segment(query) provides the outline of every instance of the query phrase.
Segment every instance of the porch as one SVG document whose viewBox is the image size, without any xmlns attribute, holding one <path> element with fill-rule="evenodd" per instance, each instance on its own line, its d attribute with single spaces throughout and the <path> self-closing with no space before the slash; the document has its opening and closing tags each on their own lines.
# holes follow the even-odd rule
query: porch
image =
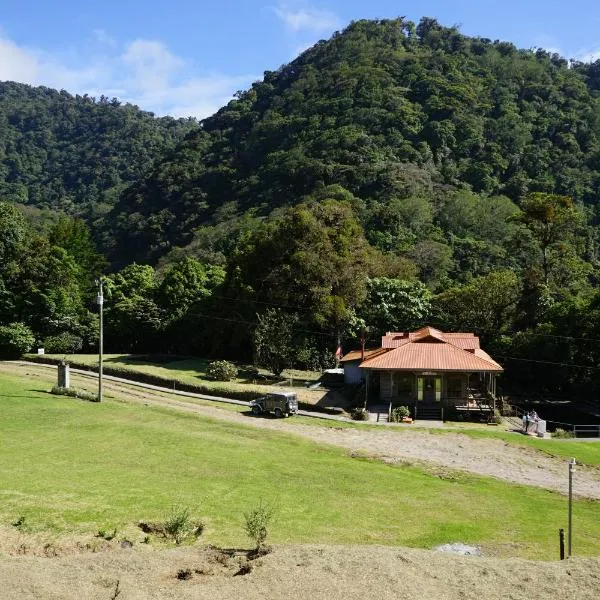
<svg viewBox="0 0 600 600">
<path fill-rule="evenodd" d="M 406 406 L 410 409 L 412 417 L 416 419 L 430 419 L 443 420 L 452 413 L 472 416 L 479 415 L 484 419 L 492 416 L 495 408 L 496 374 L 487 372 L 476 373 L 470 372 L 422 372 L 391 370 L 369 370 L 366 374 L 365 383 L 367 405 L 376 407 L 379 412 L 382 407 L 387 407 L 389 413 L 397 406 Z"/>
</svg>

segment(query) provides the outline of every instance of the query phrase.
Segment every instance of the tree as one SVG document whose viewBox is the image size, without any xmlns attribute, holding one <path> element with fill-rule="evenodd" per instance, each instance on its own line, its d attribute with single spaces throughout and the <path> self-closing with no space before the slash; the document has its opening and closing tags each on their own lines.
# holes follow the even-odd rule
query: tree
<svg viewBox="0 0 600 600">
<path fill-rule="evenodd" d="M 18 259 L 18 255 L 19 249 L 25 241 L 28 229 L 27 224 L 23 215 L 12 203 L 0 201 L 0 277 L 7 268 L 11 262 Z"/>
<path fill-rule="evenodd" d="M 486 342 L 497 339 L 503 333 L 509 330 L 514 321 L 516 314 L 515 309 L 520 296 L 521 287 L 518 277 L 511 271 L 498 271 L 485 276 L 475 278 L 470 284 L 460 287 L 454 287 L 440 294 L 434 298 L 434 312 L 437 318 L 444 327 L 450 330 L 459 330 L 474 331 Z"/>
<path fill-rule="evenodd" d="M 88 285 L 103 272 L 107 264 L 106 259 L 98 253 L 91 236 L 89 227 L 83 220 L 62 216 L 50 230 L 48 237 L 50 243 L 67 251 L 75 260 L 80 267 L 82 282 Z"/>
<path fill-rule="evenodd" d="M 193 303 L 203 300 L 209 297 L 214 289 L 222 283 L 225 277 L 225 270 L 218 266 L 206 266 L 194 258 L 186 256 L 170 267 L 166 272 L 164 277 L 157 290 L 157 301 L 168 315 L 170 320 L 174 321 L 182 317 Z"/>
<path fill-rule="evenodd" d="M 367 277 L 372 269 L 374 254 L 364 237 L 362 229 L 348 204 L 329 199 L 316 203 L 302 203 L 275 216 L 247 236 L 232 259 L 226 287 L 235 295 L 287 306 L 301 306 L 314 322 L 333 331 L 340 331 L 350 309 L 359 304 L 365 298 Z"/>
<path fill-rule="evenodd" d="M 286 313 L 280 309 L 269 308 L 263 313 L 258 315 L 258 324 L 254 331 L 253 339 L 256 363 L 269 368 L 274 375 L 279 376 L 284 369 L 291 366 L 295 350 L 295 328 L 298 322 L 298 317 L 294 314 Z"/>
<path fill-rule="evenodd" d="M 569 247 L 573 240 L 575 232 L 584 222 L 584 215 L 576 206 L 571 197 L 539 192 L 535 192 L 528 195 L 522 202 L 522 213 L 517 216 L 516 220 L 524 225 L 532 234 L 539 244 L 541 255 L 541 266 L 544 284 L 549 285 L 551 272 L 561 261 L 563 256 L 569 253 Z"/>
<path fill-rule="evenodd" d="M 35 342 L 35 338 L 31 329 L 24 324 L 19 322 L 6 325 L 0 325 L 0 356 L 7 358 L 17 357 L 31 350 Z"/>
<path fill-rule="evenodd" d="M 382 333 L 388 331 L 399 331 L 415 329 L 426 322 L 430 314 L 432 294 L 425 284 L 418 281 L 407 281 L 382 277 L 369 280 L 367 297 L 360 310 L 359 315 L 367 325 Z"/>
<path fill-rule="evenodd" d="M 273 509 L 261 501 L 259 504 L 244 514 L 245 520 L 245 530 L 247 534 L 255 543 L 255 548 L 257 552 L 262 548 L 268 536 L 269 529 L 269 525 L 273 517 Z"/>
</svg>

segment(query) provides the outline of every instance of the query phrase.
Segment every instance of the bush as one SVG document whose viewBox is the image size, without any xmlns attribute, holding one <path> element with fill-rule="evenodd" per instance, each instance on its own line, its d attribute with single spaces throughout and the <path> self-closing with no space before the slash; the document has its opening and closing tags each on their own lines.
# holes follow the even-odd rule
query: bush
<svg viewBox="0 0 600 600">
<path fill-rule="evenodd" d="M 245 530 L 248 536 L 255 542 L 255 546 L 257 551 L 262 548 L 267 537 L 269 524 L 273 516 L 273 510 L 261 501 L 255 508 L 244 514 L 245 520 Z"/>
<path fill-rule="evenodd" d="M 237 367 L 232 363 L 225 360 L 214 361 L 209 364 L 207 370 L 207 375 L 216 380 L 221 381 L 230 381 L 236 378 L 238 373 Z"/>
<path fill-rule="evenodd" d="M 174 541 L 178 545 L 190 537 L 198 538 L 203 532 L 205 527 L 202 521 L 193 522 L 189 508 L 185 507 L 174 507 L 164 522 L 153 523 L 151 522 L 142 522 L 138 523 L 138 527 L 145 533 L 159 535 L 168 540 Z"/>
<path fill-rule="evenodd" d="M 44 339 L 43 343 L 44 351 L 53 354 L 70 354 L 78 352 L 83 348 L 83 342 L 82 338 L 72 333 L 65 332 L 54 336 L 50 336 Z"/>
<path fill-rule="evenodd" d="M 62 395 L 76 398 L 92 402 L 98 402 L 98 397 L 96 394 L 82 390 L 74 388 L 67 388 L 59 386 L 55 386 L 51 389 L 51 393 L 55 395 Z"/>
<path fill-rule="evenodd" d="M 568 431 L 564 429 L 560 428 L 557 428 L 552 434 L 552 438 L 562 438 L 564 439 L 575 438 L 575 435 L 573 431 Z"/>
<path fill-rule="evenodd" d="M 402 422 L 403 418 L 410 416 L 410 409 L 406 406 L 398 406 L 392 410 L 391 417 L 391 422 Z"/>
<path fill-rule="evenodd" d="M 9 358 L 13 358 L 19 357 L 23 354 L 31 350 L 35 342 L 35 337 L 30 328 L 23 323 L 18 322 L 0 326 L 0 356 Z"/>
<path fill-rule="evenodd" d="M 369 419 L 369 414 L 367 410 L 363 408 L 357 408 L 352 411 L 351 416 L 353 420 L 362 421 L 368 421 Z"/>
<path fill-rule="evenodd" d="M 501 412 L 497 409 L 494 409 L 494 414 L 492 418 L 492 422 L 498 424 L 498 425 L 502 424 L 503 420 Z"/>
<path fill-rule="evenodd" d="M 186 507 L 176 507 L 164 522 L 164 529 L 165 537 L 173 540 L 178 545 L 192 534 L 195 528 L 191 520 L 190 510 Z"/>
</svg>

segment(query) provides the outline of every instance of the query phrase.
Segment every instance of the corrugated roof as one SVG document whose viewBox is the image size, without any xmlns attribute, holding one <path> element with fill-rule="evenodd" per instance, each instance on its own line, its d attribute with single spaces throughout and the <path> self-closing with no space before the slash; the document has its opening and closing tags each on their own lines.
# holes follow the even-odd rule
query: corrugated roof
<svg viewBox="0 0 600 600">
<path fill-rule="evenodd" d="M 353 350 L 344 355 L 340 362 L 361 361 L 361 350 Z M 364 358 L 367 359 L 373 358 L 378 355 L 384 353 L 386 350 L 383 348 L 377 348 L 373 349 L 365 349 L 364 354 Z"/>
<path fill-rule="evenodd" d="M 359 367 L 368 369 L 440 371 L 466 371 L 477 372 L 488 371 L 499 372 L 503 371 L 502 367 L 492 359 L 484 351 L 468 352 L 449 343 L 429 342 L 417 342 L 407 344 L 364 361 Z"/>
</svg>

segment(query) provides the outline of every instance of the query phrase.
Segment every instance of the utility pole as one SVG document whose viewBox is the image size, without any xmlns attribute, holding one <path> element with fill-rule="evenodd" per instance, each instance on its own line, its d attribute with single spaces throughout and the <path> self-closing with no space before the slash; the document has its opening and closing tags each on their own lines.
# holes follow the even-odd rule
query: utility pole
<svg viewBox="0 0 600 600">
<path fill-rule="evenodd" d="M 568 511 L 568 557 L 572 557 L 572 486 L 573 472 L 575 471 L 576 459 L 572 458 L 569 462 L 569 488 Z"/>
<path fill-rule="evenodd" d="M 103 396 L 103 391 L 102 387 L 103 381 L 103 306 L 104 302 L 102 278 L 98 278 L 96 281 L 98 288 L 97 302 L 99 306 L 99 368 L 98 391 L 98 402 L 102 402 Z"/>
</svg>

